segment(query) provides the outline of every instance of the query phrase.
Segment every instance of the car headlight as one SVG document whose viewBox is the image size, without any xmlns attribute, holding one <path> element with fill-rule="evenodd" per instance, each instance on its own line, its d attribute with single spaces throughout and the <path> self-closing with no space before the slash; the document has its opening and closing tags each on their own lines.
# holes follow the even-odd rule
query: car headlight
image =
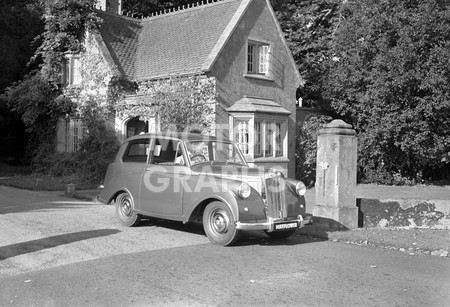
<svg viewBox="0 0 450 307">
<path fill-rule="evenodd" d="M 306 187 L 304 183 L 302 182 L 298 182 L 296 185 L 296 193 L 300 196 L 301 196 L 305 195 L 306 191 Z"/>
<path fill-rule="evenodd" d="M 249 197 L 251 193 L 251 189 L 249 185 L 247 183 L 243 182 L 242 182 L 238 188 L 238 192 L 237 190 L 239 196 L 244 199 Z"/>
</svg>

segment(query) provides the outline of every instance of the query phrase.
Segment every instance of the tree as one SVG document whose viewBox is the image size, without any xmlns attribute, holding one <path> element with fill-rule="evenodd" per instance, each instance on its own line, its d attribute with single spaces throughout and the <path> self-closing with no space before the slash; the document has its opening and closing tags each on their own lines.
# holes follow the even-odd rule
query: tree
<svg viewBox="0 0 450 307">
<path fill-rule="evenodd" d="M 61 64 L 64 58 L 64 53 L 69 52 L 76 53 L 82 51 L 83 46 L 82 41 L 87 30 L 91 30 L 97 28 L 101 21 L 93 9 L 97 1 L 95 0 L 67 0 L 63 1 L 55 0 L 40 0 L 41 4 L 45 7 L 45 12 L 43 16 L 45 23 L 45 30 L 38 38 L 42 42 L 34 55 L 34 59 L 42 58 L 43 64 L 41 68 L 41 72 L 48 81 L 56 85 L 60 82 Z"/>
<path fill-rule="evenodd" d="M 333 43 L 334 61 L 329 61 L 330 69 L 326 84 L 326 95 L 334 109 L 353 124 L 359 133 L 359 165 L 364 179 L 368 181 L 419 180 L 423 178 L 449 178 L 450 174 L 449 154 L 450 150 L 450 65 L 450 8 L 445 1 L 435 0 L 400 1 L 390 0 L 362 0 L 358 1 L 348 1 L 344 8 L 347 16 L 341 23 L 335 34 Z"/>
<path fill-rule="evenodd" d="M 70 0 L 64 1 L 42 0 L 38 2 L 44 7 L 45 28 L 43 33 L 36 38 L 40 43 L 33 57 L 34 62 L 41 63 L 41 70 L 31 72 L 21 81 L 14 84 L 6 90 L 5 98 L 11 111 L 20 117 L 26 128 L 30 142 L 28 149 L 28 155 L 36 151 L 39 145 L 48 148 L 47 144 L 52 144 L 56 131 L 55 127 L 58 118 L 74 111 L 75 107 L 71 100 L 63 96 L 59 86 L 62 60 L 65 52 L 77 52 L 82 50 L 82 40 L 86 29 L 94 29 L 99 21 L 93 10 L 96 0 Z"/>
<path fill-rule="evenodd" d="M 31 0 L 5 0 L 0 2 L 0 67 L 2 67 L 2 72 L 0 75 L 0 94 L 9 86 L 14 82 L 19 80 L 25 76 L 34 66 L 26 66 L 37 47 L 33 43 L 34 37 L 43 31 L 43 24 L 40 18 L 41 14 L 40 7 Z"/>
<path fill-rule="evenodd" d="M 168 9 L 172 9 L 176 10 L 181 7 L 191 5 L 196 5 L 203 2 L 215 2 L 219 0 L 176 0 L 169 1 L 161 0 L 126 0 L 123 4 L 123 10 L 125 15 L 129 15 L 135 17 L 145 17 L 149 16 L 153 13 L 157 13 Z"/>
<path fill-rule="evenodd" d="M 18 115 L 21 119 L 26 128 L 26 131 L 30 137 L 29 151 L 31 152 L 37 149 L 40 144 L 45 144 L 52 143 L 54 134 L 56 130 L 56 123 L 58 118 L 63 115 L 72 112 L 74 108 L 73 102 L 64 96 L 60 96 L 60 92 L 53 86 L 39 73 L 35 73 L 25 77 L 24 80 L 7 89 L 6 98 L 11 111 Z"/>
<path fill-rule="evenodd" d="M 271 2 L 276 12 L 277 18 L 284 33 L 300 72 L 305 81 L 305 85 L 297 91 L 297 98 L 302 98 L 304 105 L 326 109 L 330 109 L 328 100 L 323 95 L 325 85 L 324 81 L 328 73 L 329 60 L 334 57 L 331 47 L 334 34 L 339 24 L 343 17 L 340 7 L 342 0 L 324 0 L 292 1 L 272 0 Z"/>
</svg>

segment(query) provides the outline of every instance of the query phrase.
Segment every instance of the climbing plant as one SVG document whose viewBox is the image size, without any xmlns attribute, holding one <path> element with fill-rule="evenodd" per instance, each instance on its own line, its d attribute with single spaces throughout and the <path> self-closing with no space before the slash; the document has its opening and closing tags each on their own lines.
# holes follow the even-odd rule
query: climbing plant
<svg viewBox="0 0 450 307">
<path fill-rule="evenodd" d="M 194 76 L 172 76 L 168 79 L 142 82 L 139 83 L 139 88 L 136 93 L 136 97 L 132 103 L 123 100 L 116 105 L 116 110 L 119 116 L 124 117 L 129 116 L 134 117 L 138 117 L 142 120 L 148 120 L 156 114 L 158 114 L 162 130 L 181 131 L 186 131 L 193 127 L 198 128 L 204 132 L 210 132 L 213 128 L 213 120 L 211 116 L 214 112 L 215 84 L 213 78 L 207 78 L 203 76 L 196 75 Z"/>
</svg>

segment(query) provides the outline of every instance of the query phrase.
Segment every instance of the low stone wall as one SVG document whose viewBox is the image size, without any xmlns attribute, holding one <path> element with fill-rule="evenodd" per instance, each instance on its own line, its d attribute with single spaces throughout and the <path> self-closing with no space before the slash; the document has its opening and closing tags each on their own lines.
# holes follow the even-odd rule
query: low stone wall
<svg viewBox="0 0 450 307">
<path fill-rule="evenodd" d="M 357 201 L 357 206 L 359 209 L 358 221 L 359 227 L 392 227 L 415 228 L 446 229 L 450 229 L 450 200 L 426 200 L 404 199 L 393 200 L 385 199 L 373 199 L 359 198 Z"/>
</svg>

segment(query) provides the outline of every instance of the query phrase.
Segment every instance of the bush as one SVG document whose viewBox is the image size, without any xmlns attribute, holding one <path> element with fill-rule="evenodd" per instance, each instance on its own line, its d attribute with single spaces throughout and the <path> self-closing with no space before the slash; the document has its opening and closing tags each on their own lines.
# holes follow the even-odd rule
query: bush
<svg viewBox="0 0 450 307">
<path fill-rule="evenodd" d="M 76 162 L 78 169 L 77 173 L 79 177 L 87 182 L 98 184 L 103 181 L 108 166 L 113 160 L 119 148 L 119 144 L 114 130 L 107 127 L 105 123 L 101 121 L 97 121 L 90 124 L 88 128 L 88 134 L 81 140 L 80 149 L 76 156 Z"/>
<path fill-rule="evenodd" d="M 46 174 L 54 176 L 62 176 L 75 174 L 77 169 L 75 155 L 72 153 L 62 153 L 56 152 L 54 144 L 48 143 L 43 143 L 34 151 L 31 163 L 31 169 L 33 173 L 42 174 Z"/>
<path fill-rule="evenodd" d="M 89 125 L 88 134 L 80 141 L 80 151 L 69 153 L 55 152 L 55 145 L 50 143 L 44 143 L 40 145 L 33 155 L 31 168 L 34 173 L 56 176 L 65 176 L 76 175 L 77 179 L 85 183 L 94 184 L 98 184 L 102 182 L 107 169 L 108 164 L 112 162 L 119 147 L 117 138 L 113 129 L 109 129 L 102 120 Z"/>
</svg>

